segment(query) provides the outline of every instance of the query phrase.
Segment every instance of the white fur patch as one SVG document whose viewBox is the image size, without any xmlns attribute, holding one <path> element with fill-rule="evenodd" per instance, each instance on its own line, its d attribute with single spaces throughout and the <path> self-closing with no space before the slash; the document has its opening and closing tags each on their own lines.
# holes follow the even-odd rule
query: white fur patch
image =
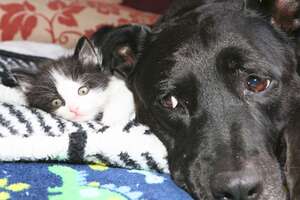
<svg viewBox="0 0 300 200">
<path fill-rule="evenodd" d="M 107 100 L 105 103 L 103 113 L 103 117 L 102 122 L 107 125 L 121 124 L 123 125 L 127 123 L 128 123 L 129 119 L 133 117 L 134 113 L 134 101 L 132 92 L 128 89 L 124 81 L 119 79 L 115 77 L 112 77 L 106 90 L 105 91 L 105 95 L 107 96 Z"/>
<path fill-rule="evenodd" d="M 108 84 L 107 88 L 103 89 L 99 88 L 94 88 L 90 90 L 88 94 L 82 96 L 78 95 L 78 89 L 85 85 L 80 81 L 74 81 L 70 78 L 66 76 L 62 73 L 57 71 L 50 72 L 58 92 L 65 102 L 65 105 L 58 108 L 55 112 L 55 114 L 69 120 L 76 121 L 86 121 L 95 119 L 99 113 L 103 112 L 103 117 L 102 122 L 107 125 L 112 125 L 116 123 L 121 124 L 127 123 L 130 117 L 134 112 L 134 102 L 132 93 L 128 89 L 123 81 L 114 77 L 111 78 Z M 78 109 L 79 115 L 76 114 L 70 111 L 72 109 Z"/>
<path fill-rule="evenodd" d="M 85 85 L 80 81 L 74 81 L 70 78 L 66 76 L 61 72 L 57 71 L 53 71 L 51 74 L 57 90 L 59 94 L 63 99 L 65 101 L 65 105 L 61 106 L 55 112 L 55 114 L 69 120 L 76 121 L 85 121 L 94 119 L 100 112 L 103 108 L 104 104 L 106 100 L 106 97 L 101 88 L 97 88 L 91 89 L 87 95 L 80 96 L 78 93 L 78 89 Z M 78 111 L 78 115 L 70 111 L 75 109 L 79 110 Z"/>
</svg>

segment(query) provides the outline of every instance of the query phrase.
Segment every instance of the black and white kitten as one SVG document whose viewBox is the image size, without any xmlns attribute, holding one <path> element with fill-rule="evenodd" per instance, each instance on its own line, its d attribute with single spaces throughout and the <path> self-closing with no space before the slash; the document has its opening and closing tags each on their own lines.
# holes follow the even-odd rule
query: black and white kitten
<svg viewBox="0 0 300 200">
<path fill-rule="evenodd" d="M 36 71 L 28 71 L 19 69 L 12 71 L 20 86 L 23 95 L 16 89 L 9 88 L 9 92 L 1 86 L 0 91 L 10 97 L 5 100 L 20 103 L 41 109 L 47 112 L 53 113 L 66 119 L 73 121 L 86 121 L 95 119 L 101 112 L 103 115 L 101 122 L 107 125 L 111 125 L 122 122 L 126 123 L 134 112 L 134 106 L 132 93 L 128 90 L 124 81 L 117 78 L 108 72 L 104 72 L 102 65 L 102 55 L 98 52 L 96 52 L 94 47 L 87 38 L 83 37 L 78 42 L 73 56 L 64 57 L 54 61 L 46 62 L 40 65 Z M 3 97 L 0 97 L 0 101 L 3 101 Z"/>
</svg>

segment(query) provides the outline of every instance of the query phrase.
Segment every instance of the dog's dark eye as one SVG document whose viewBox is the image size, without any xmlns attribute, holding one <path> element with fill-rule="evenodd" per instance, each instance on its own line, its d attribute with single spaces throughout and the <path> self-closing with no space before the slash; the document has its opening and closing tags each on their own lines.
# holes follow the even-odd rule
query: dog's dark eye
<svg viewBox="0 0 300 200">
<path fill-rule="evenodd" d="M 270 80 L 265 78 L 261 78 L 255 75 L 251 75 L 247 78 L 247 82 L 246 85 L 247 89 L 251 91 L 256 93 L 261 92 L 268 88 L 271 82 Z"/>
<path fill-rule="evenodd" d="M 162 98 L 160 102 L 163 107 L 171 110 L 175 109 L 178 105 L 179 103 L 176 97 L 171 95 L 169 95 L 167 96 L 163 98 Z"/>
</svg>

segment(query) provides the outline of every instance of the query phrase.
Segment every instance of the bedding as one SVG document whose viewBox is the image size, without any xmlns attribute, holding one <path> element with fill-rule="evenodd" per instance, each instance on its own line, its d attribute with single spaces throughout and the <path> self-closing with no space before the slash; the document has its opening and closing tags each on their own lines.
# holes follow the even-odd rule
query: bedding
<svg viewBox="0 0 300 200">
<path fill-rule="evenodd" d="M 61 119 L 37 109 L 29 108 L 25 106 L 1 103 L 0 108 L 0 161 L 0 199 L 79 199 L 96 199 L 107 200 L 140 199 L 179 200 L 192 199 L 186 193 L 175 185 L 168 174 L 168 167 L 166 159 L 166 151 L 163 145 L 147 127 L 137 123 L 133 115 L 127 125 L 110 127 L 95 121 L 83 123 L 76 123 Z M 14 87 L 16 83 L 10 72 L 11 68 L 24 67 L 34 70 L 37 63 L 63 55 L 68 52 L 63 50 L 55 53 L 47 58 L 39 55 L 47 55 L 42 48 L 40 53 L 33 56 L 9 52 L 13 47 L 20 52 L 27 51 L 12 42 L 10 46 L 0 47 L 6 50 L 0 50 L 0 94 L 5 86 Z M 50 46 L 44 50 L 48 51 L 57 46 Z"/>
<path fill-rule="evenodd" d="M 37 0 L 1 0 L 0 5 L 0 41 L 17 40 L 28 40 L 32 41 L 54 43 L 62 45 L 66 47 L 74 47 L 78 38 L 83 35 L 89 36 L 100 27 L 109 25 L 112 26 L 122 25 L 130 23 L 153 24 L 160 15 L 135 9 L 129 6 L 124 5 L 121 0 L 49 0 L 45 1 Z"/>
</svg>

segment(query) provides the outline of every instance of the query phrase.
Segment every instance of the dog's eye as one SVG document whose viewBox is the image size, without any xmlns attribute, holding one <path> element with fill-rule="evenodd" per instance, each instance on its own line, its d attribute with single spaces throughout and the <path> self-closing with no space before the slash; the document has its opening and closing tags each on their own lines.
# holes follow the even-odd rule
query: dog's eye
<svg viewBox="0 0 300 200">
<path fill-rule="evenodd" d="M 167 96 L 163 98 L 162 98 L 160 102 L 163 107 L 171 110 L 175 109 L 178 105 L 179 103 L 176 97 L 172 96 L 173 95 L 169 95 Z"/>
<path fill-rule="evenodd" d="M 265 78 L 261 78 L 255 75 L 250 75 L 247 79 L 246 85 L 247 89 L 251 91 L 256 93 L 261 92 L 268 88 L 271 82 L 270 80 Z"/>
</svg>

